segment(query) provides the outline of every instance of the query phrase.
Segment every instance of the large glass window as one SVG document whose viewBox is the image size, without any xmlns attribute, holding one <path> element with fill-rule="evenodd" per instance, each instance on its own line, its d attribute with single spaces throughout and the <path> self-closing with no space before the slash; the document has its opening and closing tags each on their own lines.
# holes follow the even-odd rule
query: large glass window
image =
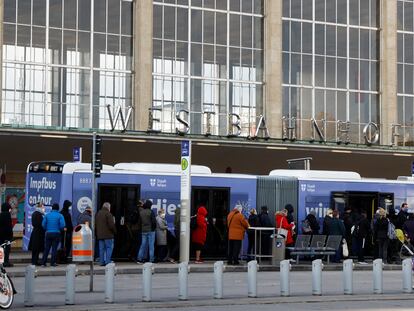
<svg viewBox="0 0 414 311">
<path fill-rule="evenodd" d="M 132 1 L 128 0 L 4 0 L 3 90 L 1 122 L 11 124 L 83 128 L 109 128 L 109 120 L 105 105 L 111 105 L 115 110 L 119 106 L 126 108 L 132 104 Z M 91 29 L 91 20 L 95 21 Z"/>
<path fill-rule="evenodd" d="M 401 135 L 399 139 L 400 145 L 410 146 L 414 146 L 414 112 L 413 108 L 414 102 L 414 54 L 413 56 L 414 45 L 413 8 L 414 4 L 412 0 L 398 0 L 398 27 L 397 34 L 398 56 L 398 88 L 397 93 L 398 103 L 398 123 L 403 127 L 400 131 Z"/>
<path fill-rule="evenodd" d="M 224 135 L 228 134 L 229 114 L 234 113 L 240 116 L 242 128 L 242 135 L 247 136 L 254 130 L 258 115 L 258 111 L 262 111 L 263 53 L 263 0 L 205 0 L 191 1 L 191 6 L 188 0 L 171 0 L 167 1 L 155 0 L 153 14 L 153 108 L 160 108 L 160 129 L 164 132 L 174 132 L 179 124 L 174 116 L 182 109 L 189 111 L 190 130 L 192 134 L 202 134 L 208 131 L 215 135 Z M 208 117 L 211 121 L 211 129 L 207 129 Z"/>
<path fill-rule="evenodd" d="M 334 141 L 337 136 L 336 121 L 349 121 L 351 125 L 351 141 L 355 143 L 364 143 L 363 128 L 367 123 L 372 122 L 379 124 L 379 90 L 378 79 L 379 57 L 378 0 L 283 0 L 283 116 L 297 118 L 298 132 L 298 138 L 308 140 L 311 136 L 311 118 L 315 119 L 320 123 L 322 119 L 327 121 L 326 140 Z"/>
</svg>

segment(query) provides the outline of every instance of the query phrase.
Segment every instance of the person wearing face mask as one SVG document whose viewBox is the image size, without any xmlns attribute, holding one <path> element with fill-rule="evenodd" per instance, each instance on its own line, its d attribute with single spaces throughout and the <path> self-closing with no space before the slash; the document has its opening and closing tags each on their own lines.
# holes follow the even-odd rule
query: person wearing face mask
<svg viewBox="0 0 414 311">
<path fill-rule="evenodd" d="M 68 258 L 70 254 L 72 246 L 72 239 L 73 227 L 71 215 L 71 210 L 72 204 L 69 200 L 65 200 L 63 204 L 63 207 L 60 213 L 61 213 L 64 218 L 66 226 L 66 234 L 62 234 L 62 239 L 61 244 L 64 249 L 65 253 L 64 254 L 63 263 L 67 263 L 68 262 Z"/>
<path fill-rule="evenodd" d="M 32 215 L 32 222 L 33 230 L 31 234 L 28 249 L 32 251 L 31 264 L 33 265 L 40 266 L 39 257 L 40 252 L 43 252 L 44 248 L 45 238 L 45 231 L 42 225 L 45 210 L 42 202 L 37 203 L 36 209 Z"/>
<path fill-rule="evenodd" d="M 156 218 L 156 240 L 157 246 L 158 262 L 163 262 L 167 260 L 167 254 L 168 250 L 167 245 L 167 230 L 168 228 L 167 223 L 165 217 L 165 210 L 161 208 L 158 212 L 158 214 Z"/>
</svg>

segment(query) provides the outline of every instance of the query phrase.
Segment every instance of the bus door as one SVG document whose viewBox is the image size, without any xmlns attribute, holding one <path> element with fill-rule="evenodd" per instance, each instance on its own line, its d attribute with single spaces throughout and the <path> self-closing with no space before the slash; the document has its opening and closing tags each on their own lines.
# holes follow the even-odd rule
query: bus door
<svg viewBox="0 0 414 311">
<path fill-rule="evenodd" d="M 109 184 L 100 184 L 98 187 L 98 211 L 104 202 L 109 202 L 111 205 L 111 212 L 115 219 L 115 221 L 117 232 L 114 239 L 114 248 L 112 257 L 115 259 L 127 259 L 131 254 L 136 253 L 135 249 L 138 245 L 133 245 L 130 234 L 127 229 L 125 221 L 129 211 L 133 208 L 137 206 L 138 199 L 140 198 L 140 185 L 131 185 Z"/>
<path fill-rule="evenodd" d="M 202 205 L 206 207 L 208 214 L 207 216 L 208 220 L 207 238 L 204 250 L 202 256 L 206 258 L 222 258 L 226 256 L 227 252 L 227 228 L 226 224 L 230 206 L 230 188 L 208 187 L 192 187 L 192 206 L 191 204 L 192 215 L 195 215 L 198 207 Z"/>
</svg>

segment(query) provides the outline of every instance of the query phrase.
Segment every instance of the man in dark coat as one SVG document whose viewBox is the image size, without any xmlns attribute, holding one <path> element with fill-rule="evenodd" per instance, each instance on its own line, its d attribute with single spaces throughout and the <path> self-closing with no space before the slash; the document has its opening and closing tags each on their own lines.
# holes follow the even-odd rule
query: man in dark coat
<svg viewBox="0 0 414 311">
<path fill-rule="evenodd" d="M 371 229 L 369 219 L 368 221 L 366 212 L 362 212 L 361 217 L 359 221 L 355 226 L 355 228 L 353 234 L 356 240 L 356 246 L 358 257 L 358 263 L 361 264 L 366 264 L 365 261 L 364 257 L 365 249 L 367 245 L 368 241 L 368 237 L 370 233 Z"/>
<path fill-rule="evenodd" d="M 113 250 L 114 236 L 116 233 L 116 228 L 114 218 L 110 211 L 110 203 L 105 202 L 102 207 L 98 212 L 96 216 L 95 228 L 96 234 L 96 238 L 99 244 L 100 264 L 102 267 L 111 262 L 112 252 Z"/>
<path fill-rule="evenodd" d="M 0 219 L 0 244 L 2 244 L 7 241 L 11 241 L 13 238 L 13 228 L 11 216 L 10 212 L 11 208 L 11 206 L 7 202 L 2 204 L 1 208 Z M 4 248 L 5 253 L 4 264 L 5 267 L 10 267 L 13 265 L 9 262 L 10 248 L 11 250 L 10 245 L 6 245 Z"/>
<path fill-rule="evenodd" d="M 31 264 L 38 266 L 42 264 L 39 261 L 39 254 L 44 250 L 45 238 L 45 231 L 42 225 L 44 214 L 44 207 L 42 203 L 38 203 L 36 209 L 32 215 L 32 225 L 33 229 L 30 238 L 29 247 L 29 251 L 30 249 L 32 253 Z"/>
<path fill-rule="evenodd" d="M 262 232 L 261 230 L 261 250 L 260 250 L 262 255 L 269 255 L 270 253 L 270 239 L 271 231 L 267 230 L 263 230 Z M 259 216 L 258 215 L 259 219 L 260 227 L 267 227 L 272 228 L 274 227 L 272 223 L 268 214 L 268 207 L 266 206 L 261 206 L 261 212 Z"/>
<path fill-rule="evenodd" d="M 403 204 L 402 202 L 401 208 L 396 218 L 397 219 L 395 225 L 396 229 L 403 229 L 404 224 L 408 219 L 408 204 L 404 202 Z"/>
<path fill-rule="evenodd" d="M 65 261 L 66 263 L 68 259 L 67 259 L 70 254 L 72 246 L 72 241 L 73 227 L 70 208 L 72 204 L 69 200 L 65 200 L 63 204 L 63 207 L 60 213 L 61 213 L 64 218 L 66 226 L 66 231 L 62 236 L 62 246 L 64 246 L 65 252 Z"/>
</svg>

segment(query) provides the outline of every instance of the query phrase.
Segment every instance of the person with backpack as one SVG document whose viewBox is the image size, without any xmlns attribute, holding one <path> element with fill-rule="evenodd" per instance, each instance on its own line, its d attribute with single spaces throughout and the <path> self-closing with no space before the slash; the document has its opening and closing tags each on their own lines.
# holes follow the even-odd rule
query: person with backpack
<svg viewBox="0 0 414 311">
<path fill-rule="evenodd" d="M 141 221 L 141 245 L 139 250 L 138 255 L 137 263 L 142 264 L 147 257 L 148 250 L 149 248 L 149 261 L 153 263 L 155 259 L 154 254 L 155 238 L 156 222 L 156 218 L 151 208 L 153 203 L 149 200 L 146 200 L 142 207 L 139 208 L 139 212 Z"/>
<path fill-rule="evenodd" d="M 245 231 L 249 228 L 249 224 L 245 218 L 242 213 L 242 205 L 237 204 L 233 210 L 228 214 L 227 219 L 227 223 L 229 235 L 228 237 L 229 239 L 228 262 L 229 265 L 239 265 L 239 256 L 243 238 L 244 240 Z"/>
<path fill-rule="evenodd" d="M 374 240 L 376 243 L 378 247 L 378 253 L 376 254 L 376 258 L 382 258 L 383 262 L 383 263 L 387 263 L 387 251 L 389 240 L 388 235 L 388 231 L 389 221 L 386 216 L 386 212 L 384 208 L 380 208 L 379 207 L 378 212 L 379 217 L 378 218 L 374 224 Z"/>
<path fill-rule="evenodd" d="M 206 218 L 208 213 L 206 208 L 204 206 L 200 206 L 197 210 L 197 213 L 195 218 L 196 228 L 192 230 L 192 243 L 195 250 L 195 256 L 196 254 L 195 263 L 198 264 L 204 263 L 201 257 L 201 253 L 204 247 L 206 241 L 207 235 L 207 222 Z M 189 224 L 191 225 L 191 220 Z M 192 222 L 194 223 L 194 219 Z"/>
<path fill-rule="evenodd" d="M 313 210 L 312 209 L 303 221 L 302 220 L 301 228 L 302 234 L 307 235 L 315 235 L 319 234 L 320 227 L 319 222 L 316 217 L 316 212 Z"/>
</svg>

